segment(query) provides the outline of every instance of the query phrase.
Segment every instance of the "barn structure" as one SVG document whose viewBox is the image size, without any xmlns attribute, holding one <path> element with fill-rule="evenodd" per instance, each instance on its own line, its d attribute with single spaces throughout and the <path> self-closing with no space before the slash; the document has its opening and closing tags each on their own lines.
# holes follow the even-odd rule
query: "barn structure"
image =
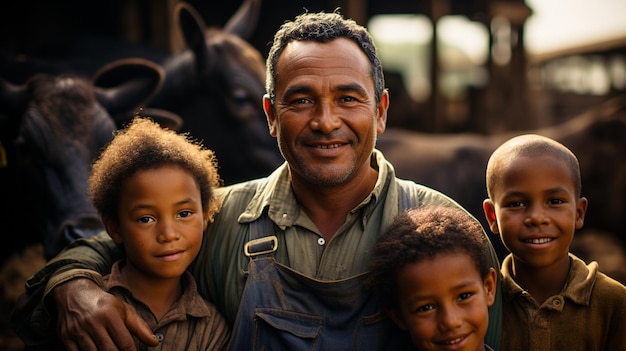
<svg viewBox="0 0 626 351">
<path fill-rule="evenodd" d="M 407 60 L 414 60 L 428 72 L 420 99 L 402 91 L 409 77 L 388 72 L 392 101 L 390 124 L 410 129 L 429 132 L 453 132 L 468 131 L 484 133 L 540 127 L 561 121 L 625 90 L 623 81 L 609 83 L 609 88 L 598 92 L 575 86 L 592 71 L 622 72 L 626 64 L 626 32 L 624 39 L 538 57 L 529 57 L 524 49 L 524 24 L 533 11 L 523 0 L 434 0 L 414 1 L 392 0 L 303 0 L 299 1 L 261 0 L 261 15 L 256 29 L 248 40 L 266 56 L 273 34 L 282 22 L 304 11 L 331 11 L 338 9 L 345 15 L 364 25 L 372 25 L 372 20 L 383 15 L 398 14 L 420 16 L 430 21 L 431 38 L 437 38 L 444 33 L 441 25 L 449 17 L 461 17 L 476 26 L 482 27 L 486 37 L 482 62 L 471 64 L 452 64 L 444 57 L 447 50 L 440 40 L 429 40 L 425 56 L 405 54 Z M 86 2 L 73 0 L 48 1 L 44 0 L 27 0 L 0 5 L 0 50 L 23 54 L 63 59 L 73 57 L 105 59 L 107 54 L 93 52 L 100 46 L 118 42 L 118 48 L 133 51 L 139 45 L 171 52 L 182 50 L 182 40 L 174 30 L 171 13 L 178 0 L 119 0 Z M 243 1 L 223 1 L 217 3 L 205 0 L 189 0 L 209 25 L 222 26 Z M 579 82 L 563 82 L 563 69 L 569 77 L 578 77 Z M 446 91 L 456 81 L 452 92 Z M 405 27 L 410 32 L 414 27 Z"/>
</svg>

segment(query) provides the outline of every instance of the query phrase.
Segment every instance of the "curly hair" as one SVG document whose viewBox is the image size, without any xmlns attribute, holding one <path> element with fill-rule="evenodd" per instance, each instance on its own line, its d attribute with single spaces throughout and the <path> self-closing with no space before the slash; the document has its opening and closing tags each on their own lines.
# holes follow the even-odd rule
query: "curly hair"
<svg viewBox="0 0 626 351">
<path fill-rule="evenodd" d="M 479 222 L 462 209 L 452 207 L 432 206 L 413 208 L 399 214 L 385 232 L 378 240 L 374 248 L 373 256 L 369 265 L 370 276 L 368 278 L 368 285 L 378 294 L 386 308 L 397 308 L 397 294 L 396 273 L 407 265 L 431 259 L 441 254 L 462 253 L 468 255 L 475 264 L 478 271 L 483 279 L 487 277 L 491 267 L 488 260 L 488 240 Z"/>
<path fill-rule="evenodd" d="M 328 42 L 338 38 L 346 38 L 355 42 L 367 56 L 371 64 L 371 75 L 374 82 L 375 97 L 377 105 L 381 100 L 385 86 L 383 69 L 372 38 L 366 29 L 351 19 L 346 19 L 336 11 L 331 13 L 312 13 L 306 12 L 297 16 L 294 20 L 285 22 L 276 33 L 266 61 L 266 91 L 273 106 L 275 102 L 275 86 L 277 78 L 276 68 L 279 57 L 289 43 L 293 41 L 307 41 Z"/>
<path fill-rule="evenodd" d="M 128 125 L 116 132 L 113 139 L 101 153 L 92 166 L 92 173 L 89 179 L 90 200 L 99 213 L 118 222 L 118 205 L 123 181 L 141 170 L 155 169 L 167 165 L 178 165 L 190 174 L 195 180 L 200 190 L 202 206 L 203 210 L 207 210 L 211 221 L 219 206 L 213 196 L 213 189 L 222 184 L 217 171 L 217 162 L 213 151 L 205 148 L 200 142 L 194 140 L 187 134 L 179 134 L 172 130 L 163 128 L 149 118 L 136 116 Z"/>
</svg>

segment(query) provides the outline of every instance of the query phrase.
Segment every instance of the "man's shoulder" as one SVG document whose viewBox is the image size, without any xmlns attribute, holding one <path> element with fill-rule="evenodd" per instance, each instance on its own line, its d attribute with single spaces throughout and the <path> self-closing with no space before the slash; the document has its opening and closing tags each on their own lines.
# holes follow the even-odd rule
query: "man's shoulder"
<svg viewBox="0 0 626 351">
<path fill-rule="evenodd" d="M 396 177 L 395 180 L 398 192 L 399 201 L 405 204 L 403 207 L 407 208 L 416 206 L 437 205 L 453 206 L 460 207 L 460 205 L 450 197 L 439 191 L 421 184 L 415 182 L 411 180 L 402 179 Z"/>
<path fill-rule="evenodd" d="M 267 184 L 267 178 L 259 178 L 242 182 L 220 187 L 215 189 L 214 193 L 217 198 L 223 198 L 227 196 L 238 195 L 240 196 L 248 194 L 253 194 L 257 192 L 260 188 Z"/>
</svg>

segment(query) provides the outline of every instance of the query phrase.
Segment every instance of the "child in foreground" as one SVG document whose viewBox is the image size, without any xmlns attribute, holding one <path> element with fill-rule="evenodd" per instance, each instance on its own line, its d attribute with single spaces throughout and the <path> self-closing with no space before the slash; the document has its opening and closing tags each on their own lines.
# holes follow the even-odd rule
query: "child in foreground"
<svg viewBox="0 0 626 351">
<path fill-rule="evenodd" d="M 376 244 L 370 267 L 371 275 L 370 282 L 379 295 L 391 319 L 403 330 L 407 330 L 416 349 L 421 351 L 449 349 L 471 351 L 493 350 L 483 342 L 488 326 L 488 307 L 494 303 L 497 273 L 487 261 L 487 244 L 482 227 L 467 213 L 461 209 L 439 206 L 428 206 L 411 209 L 398 215 Z"/>
<path fill-rule="evenodd" d="M 215 307 L 202 298 L 197 291 L 195 282 L 187 268 L 199 252 L 204 230 L 217 209 L 212 190 L 220 183 L 213 152 L 190 140 L 187 136 L 162 128 L 151 120 L 137 117 L 124 129 L 119 131 L 94 164 L 89 183 L 91 201 L 100 214 L 107 231 L 116 244 L 124 248 L 125 257 L 114 264 L 111 273 L 104 277 L 104 286 L 108 291 L 134 307 L 154 332 L 159 344 L 149 350 L 224 350 L 229 340 L 230 331 L 225 320 Z M 138 350 L 145 350 L 146 346 L 135 339 Z"/>
<path fill-rule="evenodd" d="M 491 231 L 499 235 L 510 253 L 504 260 L 501 268 L 503 276 L 503 323 L 500 350 L 626 350 L 626 287 L 598 271 L 597 262 L 587 264 L 569 252 L 575 231 L 582 228 L 588 202 L 581 194 L 581 177 L 577 158 L 568 148 L 553 140 L 539 135 L 529 134 L 512 138 L 495 150 L 488 162 L 486 176 L 488 199 L 484 201 L 483 208 Z"/>
</svg>

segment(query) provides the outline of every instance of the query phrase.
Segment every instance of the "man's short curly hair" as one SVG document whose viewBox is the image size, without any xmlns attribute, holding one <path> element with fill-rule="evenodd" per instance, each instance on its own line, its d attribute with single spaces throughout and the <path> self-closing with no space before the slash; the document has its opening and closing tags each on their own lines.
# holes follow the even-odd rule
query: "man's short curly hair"
<svg viewBox="0 0 626 351">
<path fill-rule="evenodd" d="M 213 195 L 213 189 L 221 184 L 217 169 L 217 162 L 213 151 L 204 148 L 200 142 L 195 141 L 187 134 L 180 134 L 162 127 L 151 119 L 143 117 L 136 117 L 125 127 L 117 131 L 113 139 L 102 152 L 92 166 L 92 173 L 89 179 L 90 200 L 99 213 L 118 222 L 118 207 L 122 184 L 125 180 L 141 170 L 155 169 L 167 165 L 175 165 L 179 166 L 189 173 L 195 180 L 200 190 L 203 211 L 208 209 L 210 221 L 218 207 Z"/>
<path fill-rule="evenodd" d="M 290 42 L 295 41 L 306 41 L 329 42 L 338 38 L 346 38 L 356 43 L 366 55 L 371 64 L 371 74 L 374 84 L 375 97 L 377 105 L 381 100 L 385 86 L 383 69 L 372 38 L 366 28 L 358 24 L 353 19 L 346 19 L 336 11 L 331 13 L 311 13 L 307 12 L 299 15 L 292 21 L 285 22 L 275 34 L 272 46 L 269 52 L 266 64 L 266 91 L 273 106 L 275 102 L 275 85 L 278 78 L 276 68 L 279 57 Z"/>
</svg>

